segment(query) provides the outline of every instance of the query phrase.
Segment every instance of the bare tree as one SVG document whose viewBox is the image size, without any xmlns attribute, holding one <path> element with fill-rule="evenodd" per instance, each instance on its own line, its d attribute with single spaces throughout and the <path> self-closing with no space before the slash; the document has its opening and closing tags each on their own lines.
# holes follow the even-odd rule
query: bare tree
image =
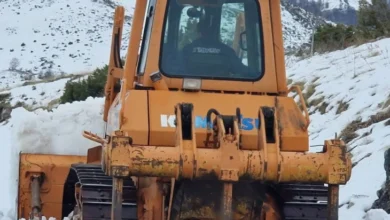
<svg viewBox="0 0 390 220">
<path fill-rule="evenodd" d="M 19 60 L 17 58 L 13 58 L 10 62 L 9 70 L 16 70 L 16 69 L 20 64 Z"/>
</svg>

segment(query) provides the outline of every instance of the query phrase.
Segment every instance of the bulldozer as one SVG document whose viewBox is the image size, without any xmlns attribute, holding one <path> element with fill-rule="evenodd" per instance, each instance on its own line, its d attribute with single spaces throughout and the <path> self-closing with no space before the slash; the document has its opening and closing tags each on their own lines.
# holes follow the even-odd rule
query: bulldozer
<svg viewBox="0 0 390 220">
<path fill-rule="evenodd" d="M 81 135 L 97 144 L 83 156 L 20 153 L 18 197 L 18 218 L 39 219 L 43 216 L 85 220 L 117 220 L 121 219 L 164 220 L 194 219 L 251 220 L 309 220 L 338 220 L 339 186 L 347 184 L 351 175 L 351 157 L 343 141 L 337 138 L 324 140 L 322 152 L 311 152 L 309 142 L 309 115 L 301 89 L 295 85 L 288 87 L 285 67 L 280 0 L 136 0 L 126 57 L 123 64 L 120 52 L 125 14 L 123 5 L 115 8 L 109 64 L 105 89 L 104 113 L 105 131 L 104 138 L 86 130 Z"/>
</svg>

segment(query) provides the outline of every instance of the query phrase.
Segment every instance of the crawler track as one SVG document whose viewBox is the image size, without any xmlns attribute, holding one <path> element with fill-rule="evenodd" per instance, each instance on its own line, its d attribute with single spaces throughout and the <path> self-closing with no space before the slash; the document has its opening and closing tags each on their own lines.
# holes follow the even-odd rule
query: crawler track
<svg viewBox="0 0 390 220">
<path fill-rule="evenodd" d="M 79 200 L 83 218 L 85 220 L 110 220 L 112 189 L 112 178 L 104 174 L 99 164 L 74 164 L 71 168 L 64 191 L 64 199 L 63 218 L 73 211 L 77 203 L 75 197 L 76 188 L 80 188 Z M 280 184 L 271 188 L 277 193 L 276 197 L 280 204 L 285 220 L 327 220 L 327 203 L 328 191 L 327 187 L 322 184 Z M 122 213 L 123 220 L 130 220 L 137 219 L 136 190 L 133 181 L 130 179 L 124 180 Z"/>
<path fill-rule="evenodd" d="M 282 204 L 282 208 L 284 215 L 285 220 L 327 220 L 327 210 L 328 188 L 322 184 L 282 184 L 278 187 L 280 190 L 278 193 L 280 196 Z"/>
<path fill-rule="evenodd" d="M 79 200 L 81 203 L 83 220 L 111 220 L 111 209 L 112 187 L 112 178 L 104 174 L 100 165 L 90 164 L 73 164 L 67 180 L 68 192 L 64 192 L 64 197 L 68 193 L 74 195 L 76 182 L 80 190 Z M 130 179 L 125 179 L 123 185 L 123 189 L 122 220 L 130 220 L 137 219 L 136 190 L 133 181 Z M 67 213 L 63 213 L 66 217 L 72 210 Z M 74 198 L 72 202 L 76 202 Z M 69 205 L 70 210 L 71 205 Z"/>
</svg>

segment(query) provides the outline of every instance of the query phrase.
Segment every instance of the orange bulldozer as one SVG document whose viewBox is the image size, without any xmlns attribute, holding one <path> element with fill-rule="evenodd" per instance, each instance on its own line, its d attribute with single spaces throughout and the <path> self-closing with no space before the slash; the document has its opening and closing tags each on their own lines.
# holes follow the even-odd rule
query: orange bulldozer
<svg viewBox="0 0 390 220">
<path fill-rule="evenodd" d="M 125 65 L 120 58 L 120 51 L 125 11 L 121 5 L 116 8 L 113 26 L 111 49 L 105 92 L 105 110 L 103 119 L 106 123 L 105 138 L 86 131 L 82 135 L 98 144 L 84 156 L 31 154 L 20 154 L 18 218 L 34 219 L 40 216 L 88 220 L 120 219 L 171 220 L 185 219 L 264 220 L 300 219 L 304 220 L 325 219 L 338 220 L 339 186 L 347 183 L 351 175 L 351 158 L 343 141 L 337 139 L 325 140 L 322 152 L 310 152 L 308 129 L 310 120 L 300 88 L 296 86 L 287 87 L 283 43 L 280 0 L 136 0 Z M 293 91 L 299 96 L 299 105 L 290 95 Z"/>
</svg>

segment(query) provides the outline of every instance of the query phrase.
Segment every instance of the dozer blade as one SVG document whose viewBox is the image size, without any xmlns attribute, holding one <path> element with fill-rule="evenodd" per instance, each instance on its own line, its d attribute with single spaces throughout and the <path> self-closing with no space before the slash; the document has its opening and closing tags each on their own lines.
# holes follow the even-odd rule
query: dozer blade
<svg viewBox="0 0 390 220">
<path fill-rule="evenodd" d="M 82 156 L 62 155 L 40 154 L 32 154 L 20 153 L 19 158 L 19 175 L 18 198 L 18 219 L 22 218 L 29 219 L 34 216 L 38 216 L 42 214 L 58 219 L 62 219 L 62 211 L 64 191 L 64 184 L 69 172 L 71 164 L 86 163 L 88 157 Z"/>
<path fill-rule="evenodd" d="M 80 216 L 84 220 L 111 220 L 113 183 L 113 178 L 104 174 L 100 163 L 89 164 L 93 159 L 82 156 L 56 155 L 30 154 L 20 154 L 20 176 L 18 218 L 28 219 L 33 215 L 39 216 L 41 214 L 59 219 L 66 217 L 71 213 Z M 321 184 L 313 184 L 286 183 L 282 184 L 256 184 L 248 188 L 244 185 L 238 190 L 233 190 L 233 195 L 240 194 L 246 198 L 250 194 L 249 206 L 245 205 L 247 211 L 242 212 L 242 208 L 238 208 L 237 201 L 233 201 L 233 219 L 239 219 L 237 213 L 245 219 L 251 220 L 258 219 L 262 212 L 266 215 L 265 220 L 323 220 L 328 219 L 328 212 L 333 209 L 327 205 L 329 193 L 328 187 Z M 221 217 L 219 208 L 209 203 L 218 198 L 224 198 L 214 194 L 223 192 L 221 187 L 210 187 L 200 181 L 186 181 L 175 188 L 174 205 L 172 219 L 176 220 L 194 217 L 199 219 L 214 216 L 216 220 Z M 137 192 L 132 179 L 123 179 L 121 219 L 127 220 L 138 219 L 137 212 Z M 273 203 L 277 205 L 269 209 L 266 205 L 261 205 L 264 201 L 269 204 Z M 266 196 L 260 192 L 265 192 L 272 201 L 266 201 Z M 210 209 L 217 215 L 203 212 Z M 237 189 L 237 183 L 232 186 Z M 337 206 L 332 210 L 337 212 Z M 276 214 L 271 213 L 272 208 Z M 94 148 L 99 152 L 100 148 Z M 334 213 L 336 218 L 338 214 Z"/>
</svg>

